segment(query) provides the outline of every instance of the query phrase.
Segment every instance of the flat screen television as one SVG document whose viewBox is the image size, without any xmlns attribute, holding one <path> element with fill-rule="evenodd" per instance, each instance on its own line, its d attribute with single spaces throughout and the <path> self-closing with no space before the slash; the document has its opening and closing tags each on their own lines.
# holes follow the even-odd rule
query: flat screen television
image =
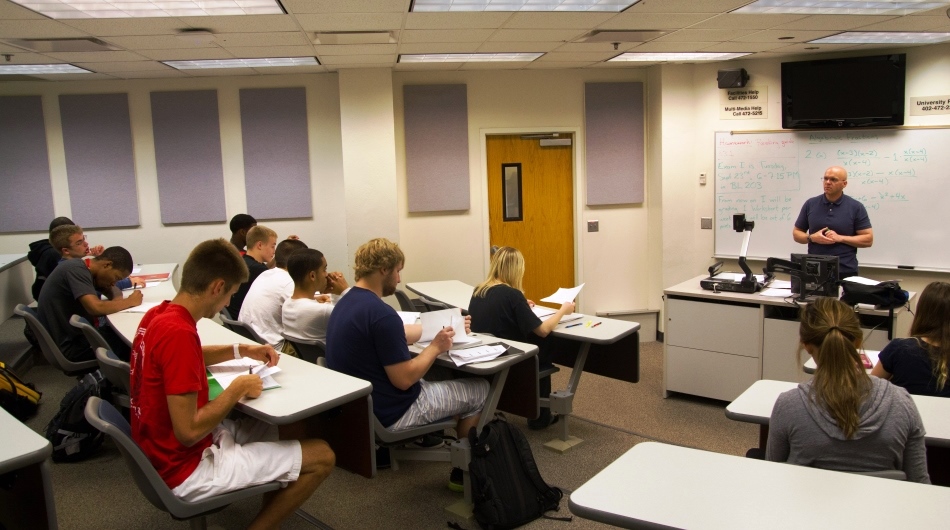
<svg viewBox="0 0 950 530">
<path fill-rule="evenodd" d="M 906 59 L 906 54 L 885 55 L 782 63 L 782 127 L 786 129 L 831 128 L 903 125 Z"/>
</svg>

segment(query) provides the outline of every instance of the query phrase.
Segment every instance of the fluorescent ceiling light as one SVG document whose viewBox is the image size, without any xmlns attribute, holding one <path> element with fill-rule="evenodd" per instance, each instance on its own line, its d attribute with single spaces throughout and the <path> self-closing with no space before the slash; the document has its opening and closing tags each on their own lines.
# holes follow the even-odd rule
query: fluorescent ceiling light
<svg viewBox="0 0 950 530">
<path fill-rule="evenodd" d="M 210 69 L 235 68 L 291 67 L 295 66 L 318 65 L 320 64 L 315 57 L 292 57 L 290 58 L 264 58 L 242 59 L 208 60 L 174 61 L 162 61 L 166 65 L 179 70 Z"/>
<path fill-rule="evenodd" d="M 196 0 L 11 0 L 27 8 L 54 19 L 121 18 L 168 17 L 193 16 L 240 15 L 285 14 L 277 0 L 212 0 L 208 1 Z"/>
<path fill-rule="evenodd" d="M 625 62 L 685 62 L 708 61 L 724 61 L 752 54 L 750 52 L 735 53 L 717 52 L 687 52 L 653 53 L 641 53 L 627 52 L 611 59 L 608 61 Z"/>
<path fill-rule="evenodd" d="M 950 41 L 950 33 L 926 33 L 904 32 L 845 32 L 838 34 L 810 41 L 808 43 L 831 44 L 931 44 Z"/>
<path fill-rule="evenodd" d="M 410 12 L 478 12 L 491 11 L 514 12 L 524 11 L 547 12 L 565 11 L 586 12 L 621 12 L 640 0 L 413 0 Z"/>
<path fill-rule="evenodd" d="M 779 14 L 783 13 L 806 14 L 816 14 L 887 15 L 904 15 L 937 8 L 950 4 L 948 1 L 903 0 L 885 0 L 871 1 L 849 0 L 759 0 L 731 12 L 741 14 L 753 13 L 760 14 Z"/>
<path fill-rule="evenodd" d="M 70 64 L 22 64 L 20 65 L 0 65 L 0 75 L 28 75 L 51 74 L 95 73 L 88 70 L 83 69 Z"/>
<path fill-rule="evenodd" d="M 544 53 L 471 53 L 453 54 L 408 54 L 399 56 L 398 62 L 403 63 L 454 63 L 477 62 L 530 62 L 540 57 Z"/>
</svg>

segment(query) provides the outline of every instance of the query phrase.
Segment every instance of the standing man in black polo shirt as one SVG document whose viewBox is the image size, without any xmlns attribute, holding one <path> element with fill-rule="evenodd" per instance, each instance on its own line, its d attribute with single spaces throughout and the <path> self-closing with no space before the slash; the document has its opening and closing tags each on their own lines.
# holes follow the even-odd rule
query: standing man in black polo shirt
<svg viewBox="0 0 950 530">
<path fill-rule="evenodd" d="M 804 204 L 793 228 L 793 238 L 799 244 L 808 244 L 808 254 L 836 256 L 839 258 L 839 278 L 844 278 L 858 274 L 857 249 L 871 247 L 873 243 L 873 232 L 867 212 L 863 204 L 852 198 L 844 195 L 843 191 L 847 184 L 847 171 L 838 165 L 826 169 L 823 178 L 824 194 L 808 199 Z"/>
</svg>

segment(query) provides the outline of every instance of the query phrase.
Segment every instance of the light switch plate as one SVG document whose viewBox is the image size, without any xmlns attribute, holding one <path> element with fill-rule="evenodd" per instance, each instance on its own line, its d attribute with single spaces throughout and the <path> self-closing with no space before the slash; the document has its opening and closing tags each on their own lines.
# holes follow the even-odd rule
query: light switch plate
<svg viewBox="0 0 950 530">
<path fill-rule="evenodd" d="M 712 229 L 712 218 L 710 217 L 701 217 L 701 229 Z"/>
<path fill-rule="evenodd" d="M 599 230 L 599 221 L 597 220 L 588 220 L 587 222 L 588 232 L 598 232 Z"/>
</svg>

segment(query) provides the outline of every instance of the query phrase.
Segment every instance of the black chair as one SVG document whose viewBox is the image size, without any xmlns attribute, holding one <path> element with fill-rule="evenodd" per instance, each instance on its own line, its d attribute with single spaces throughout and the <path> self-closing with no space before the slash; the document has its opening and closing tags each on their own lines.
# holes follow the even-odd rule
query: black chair
<svg viewBox="0 0 950 530">
<path fill-rule="evenodd" d="M 400 289 L 396 289 L 394 294 L 397 300 L 402 311 L 413 312 L 420 310 L 416 308 L 411 299 L 404 291 Z"/>
<path fill-rule="evenodd" d="M 234 320 L 227 316 L 226 310 L 223 309 L 219 315 L 224 326 L 230 330 L 242 336 L 259 344 L 268 344 L 265 340 L 259 336 L 255 330 L 249 325 L 238 320 Z"/>
<path fill-rule="evenodd" d="M 305 339 L 282 333 L 283 338 L 291 344 L 297 352 L 300 358 L 309 362 L 325 366 L 326 346 L 324 341 L 313 339 Z"/>
<path fill-rule="evenodd" d="M 78 376 L 95 371 L 98 367 L 98 361 L 94 359 L 76 362 L 70 360 L 65 357 L 45 327 L 39 320 L 35 310 L 23 304 L 19 304 L 14 308 L 14 313 L 24 318 L 37 340 L 42 354 L 48 363 L 62 371 L 67 375 Z"/>
<path fill-rule="evenodd" d="M 137 486 L 144 496 L 157 508 L 167 512 L 176 520 L 189 520 L 192 529 L 207 529 L 206 516 L 222 510 L 232 503 L 280 489 L 280 482 L 273 482 L 232 492 L 195 502 L 186 501 L 175 496 L 165 483 L 136 442 L 132 439 L 130 425 L 114 406 L 105 401 L 93 396 L 87 402 L 84 412 L 87 421 L 97 429 L 110 436 L 118 447 Z"/>
<path fill-rule="evenodd" d="M 99 364 L 100 373 L 113 385 L 113 391 L 112 396 L 114 402 L 118 405 L 126 408 L 130 408 L 130 364 L 121 360 L 109 349 L 99 346 L 96 350 L 96 358 Z"/>
</svg>

